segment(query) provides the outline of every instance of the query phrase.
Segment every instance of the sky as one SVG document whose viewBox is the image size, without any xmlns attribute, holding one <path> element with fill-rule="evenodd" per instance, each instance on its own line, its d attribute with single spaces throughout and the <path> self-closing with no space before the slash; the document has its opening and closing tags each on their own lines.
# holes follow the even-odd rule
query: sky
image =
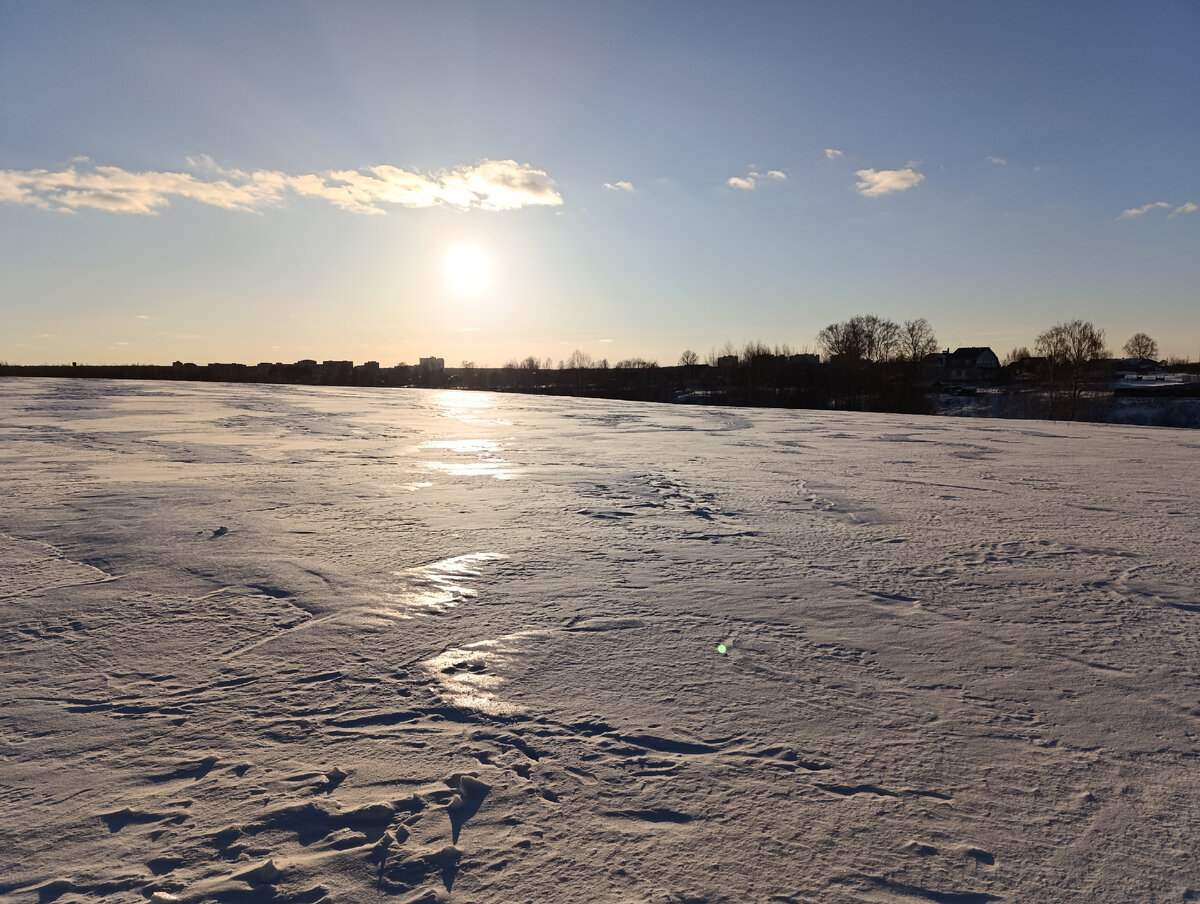
<svg viewBox="0 0 1200 904">
<path fill-rule="evenodd" d="M 1057 323 L 1081 317 L 1104 329 L 1112 352 L 1139 330 L 1157 339 L 1162 354 L 1200 360 L 1200 4 L 1179 2 L 1044 2 L 529 3 L 71 2 L 0 2 L 0 361 L 16 364 L 378 360 L 384 367 L 430 355 L 495 367 L 529 355 L 558 362 L 577 349 L 614 363 L 634 356 L 673 365 L 685 348 L 700 353 L 753 341 L 815 351 L 820 328 L 860 313 L 929 321 L 943 347 L 989 345 L 1001 356 Z"/>
</svg>

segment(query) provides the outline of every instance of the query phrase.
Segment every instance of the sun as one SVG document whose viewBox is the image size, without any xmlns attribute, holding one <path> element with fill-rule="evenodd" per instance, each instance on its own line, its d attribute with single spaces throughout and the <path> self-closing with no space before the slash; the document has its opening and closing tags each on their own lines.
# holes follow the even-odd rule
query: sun
<svg viewBox="0 0 1200 904">
<path fill-rule="evenodd" d="M 459 243 L 448 247 L 443 259 L 443 271 L 448 284 L 454 293 L 461 296 L 471 296 L 480 294 L 492 283 L 493 267 L 491 259 L 487 253 L 477 245 L 470 243 Z"/>
</svg>

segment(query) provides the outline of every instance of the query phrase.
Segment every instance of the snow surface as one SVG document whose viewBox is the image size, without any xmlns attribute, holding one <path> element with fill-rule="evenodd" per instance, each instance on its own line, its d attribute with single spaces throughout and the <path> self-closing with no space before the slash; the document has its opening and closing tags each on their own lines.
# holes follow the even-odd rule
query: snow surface
<svg viewBox="0 0 1200 904">
<path fill-rule="evenodd" d="M 0 379 L 0 606 L 4 664 L 0 693 L 0 894 L 7 901 L 459 902 L 1148 902 L 1192 900 L 1200 893 L 1200 508 L 1197 490 L 1200 434 L 1118 426 L 672 406 L 512 395 L 336 388 Z"/>
</svg>

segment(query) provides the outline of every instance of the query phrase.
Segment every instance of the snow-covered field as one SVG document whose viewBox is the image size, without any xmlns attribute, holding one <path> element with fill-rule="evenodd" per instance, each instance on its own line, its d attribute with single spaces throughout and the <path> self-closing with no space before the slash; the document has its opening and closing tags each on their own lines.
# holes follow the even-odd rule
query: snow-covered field
<svg viewBox="0 0 1200 904">
<path fill-rule="evenodd" d="M 691 407 L 446 392 L 4 379 L 0 384 L 0 897 L 13 901 L 460 902 L 1158 902 L 1196 899 L 1200 887 L 1200 433 L 1149 428 Z"/>
</svg>

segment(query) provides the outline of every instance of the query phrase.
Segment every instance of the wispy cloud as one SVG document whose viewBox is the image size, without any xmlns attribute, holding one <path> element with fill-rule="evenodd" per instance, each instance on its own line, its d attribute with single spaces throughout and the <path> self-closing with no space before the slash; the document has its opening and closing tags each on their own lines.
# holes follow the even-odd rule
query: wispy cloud
<svg viewBox="0 0 1200 904">
<path fill-rule="evenodd" d="M 833 148 L 826 148 L 824 151 L 825 157 L 829 160 L 834 160 L 842 157 L 844 153 L 842 150 Z"/>
<path fill-rule="evenodd" d="M 1002 166 L 1007 166 L 1008 162 L 1006 159 L 994 156 L 987 156 L 987 161 L 994 164 Z"/>
<path fill-rule="evenodd" d="M 633 184 L 627 181 L 620 181 L 613 183 L 604 183 L 605 190 L 624 192 L 634 192 L 635 190 Z"/>
<path fill-rule="evenodd" d="M 1170 210 L 1169 218 L 1193 213 L 1200 209 L 1200 205 L 1189 201 L 1177 206 L 1163 201 L 1159 201 L 1146 204 L 1140 207 L 1125 209 L 1116 219 L 1127 219 L 1139 217 L 1157 209 Z"/>
<path fill-rule="evenodd" d="M 348 212 L 383 215 L 388 205 L 416 208 L 440 206 L 495 211 L 512 210 L 533 205 L 560 206 L 564 200 L 546 172 L 512 160 L 490 160 L 426 174 L 385 165 L 315 174 L 292 174 L 266 170 L 246 171 L 219 167 L 210 157 L 188 158 L 188 163 L 199 175 L 186 172 L 131 172 L 115 166 L 72 165 L 64 170 L 0 170 L 0 201 L 68 212 L 89 208 L 122 213 L 155 214 L 178 198 L 232 210 L 256 211 L 282 204 L 291 196 L 320 198 Z"/>
<path fill-rule="evenodd" d="M 894 170 L 863 169 L 856 172 L 857 179 L 856 188 L 864 197 L 877 197 L 910 189 L 924 180 L 924 175 L 916 171 L 915 164 L 910 163 L 906 168 Z"/>
<path fill-rule="evenodd" d="M 1141 216 L 1155 209 L 1170 209 L 1172 205 L 1165 202 L 1160 201 L 1146 204 L 1140 207 L 1136 208 L 1125 209 L 1118 217 L 1118 219 L 1126 219 Z"/>
<path fill-rule="evenodd" d="M 752 167 L 744 177 L 734 176 L 726 180 L 726 185 L 735 189 L 747 191 L 753 191 L 757 188 L 759 181 L 765 179 L 773 181 L 786 181 L 788 177 L 784 171 L 775 169 L 762 173 Z"/>
</svg>

